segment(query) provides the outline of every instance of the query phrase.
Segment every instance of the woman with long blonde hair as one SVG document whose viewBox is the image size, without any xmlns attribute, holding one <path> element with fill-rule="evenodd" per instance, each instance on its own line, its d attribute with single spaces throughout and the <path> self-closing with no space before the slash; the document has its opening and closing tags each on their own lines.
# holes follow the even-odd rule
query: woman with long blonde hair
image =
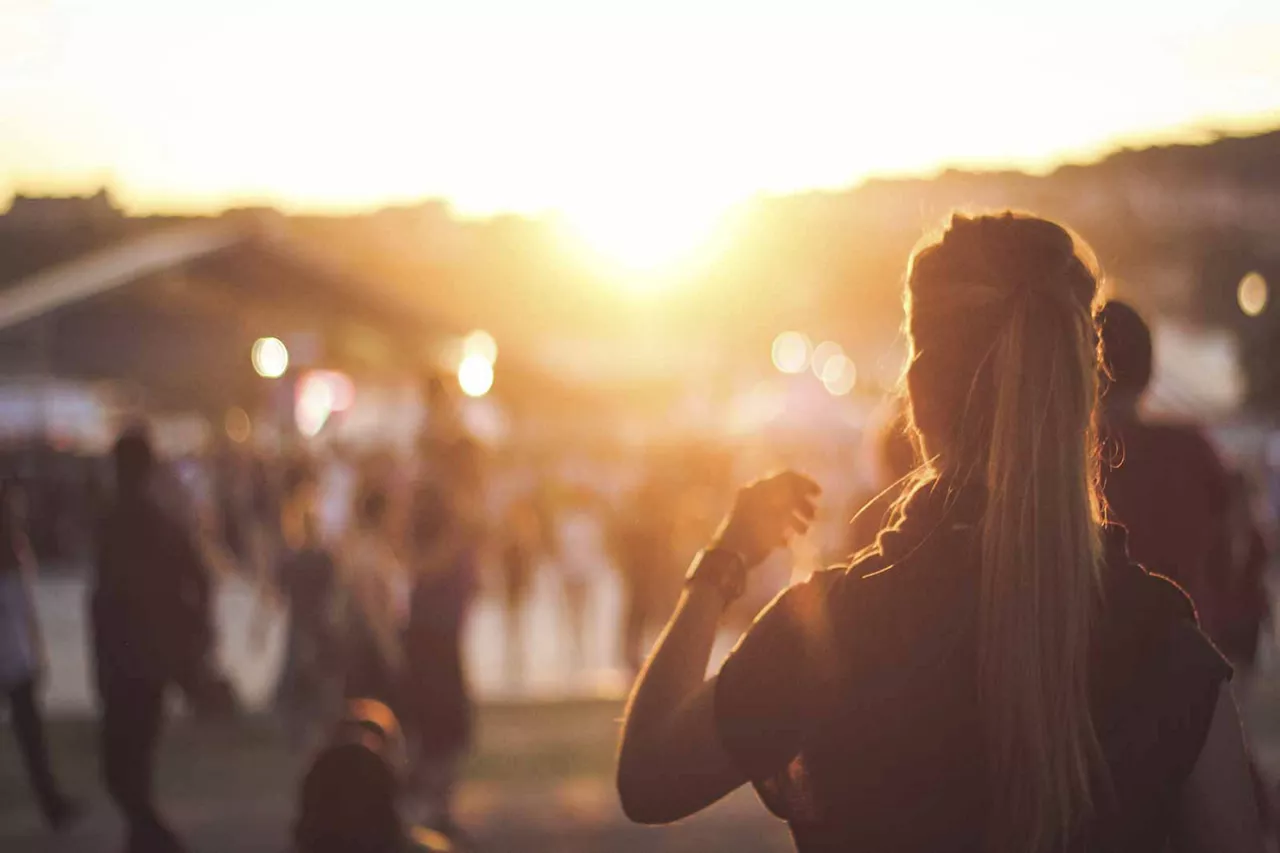
<svg viewBox="0 0 1280 853">
<path fill-rule="evenodd" d="M 987 853 L 1052 853 L 1056 851 L 1260 851 L 1261 842 L 1235 706 L 1226 685 L 1231 670 L 1199 632 L 1191 604 L 1177 587 L 1129 562 L 1122 529 L 1107 526 L 1097 486 L 1097 272 L 1086 247 L 1062 226 L 1029 215 L 954 216 L 944 234 L 915 253 L 907 275 L 907 327 L 911 349 L 905 384 L 911 429 L 925 461 L 871 552 L 785 592 L 761 614 L 714 679 L 704 676 L 721 613 L 741 591 L 746 572 L 812 519 L 817 488 L 790 472 L 744 488 L 712 544 L 696 558 L 680 605 L 636 684 L 624 725 L 617 780 L 624 810 L 641 823 L 669 822 L 700 810 L 749 781 L 774 813 L 788 821 L 799 851 L 983 851 Z"/>
</svg>

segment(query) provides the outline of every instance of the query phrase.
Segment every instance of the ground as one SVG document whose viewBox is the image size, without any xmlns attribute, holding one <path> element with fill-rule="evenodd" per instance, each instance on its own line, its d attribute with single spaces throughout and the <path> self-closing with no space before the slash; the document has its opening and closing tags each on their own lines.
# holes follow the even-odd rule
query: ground
<svg viewBox="0 0 1280 853">
<path fill-rule="evenodd" d="M 712 849 L 749 853 L 780 853 L 791 849 L 784 826 L 769 816 L 749 791 L 742 790 L 701 815 L 672 827 L 648 828 L 630 825 L 621 813 L 613 787 L 613 755 L 621 706 L 612 700 L 488 704 L 481 710 L 478 747 L 461 795 L 460 812 L 486 852 L 549 851 L 556 853 L 657 853 L 699 853 Z M 301 758 L 291 754 L 270 718 L 256 715 L 233 724 L 200 724 L 177 719 L 166 735 L 161 762 L 162 803 L 197 853 L 281 853 L 286 849 Z M 96 779 L 96 750 L 92 722 L 82 718 L 55 721 L 52 731 L 57 760 L 69 787 L 88 796 L 93 811 L 85 824 L 63 837 L 51 838 L 40 829 L 26 789 L 11 738 L 0 739 L 0 850 L 10 853 L 102 853 L 115 849 L 119 828 Z M 1270 678 L 1249 688 L 1243 705 L 1262 761 L 1274 774 L 1280 763 L 1280 683 Z"/>
<path fill-rule="evenodd" d="M 620 707 L 615 701 L 584 701 L 487 705 L 481 711 L 479 744 L 460 798 L 460 813 L 485 852 L 546 851 L 577 853 L 660 851 L 668 853 L 729 849 L 746 853 L 774 853 L 791 849 L 785 827 L 767 814 L 749 791 L 741 791 L 702 815 L 668 829 L 631 826 L 620 812 L 612 780 L 614 751 Z M 300 759 L 290 754 L 269 718 L 254 716 L 236 724 L 202 725 L 178 719 L 165 736 L 160 773 L 163 806 L 197 853 L 281 853 L 286 849 Z M 93 812 L 84 825 L 63 837 L 50 838 L 41 830 L 28 794 L 11 737 L 0 740 L 0 849 L 8 853 L 104 853 L 116 847 L 119 825 L 95 777 L 97 757 L 92 724 L 84 719 L 57 721 L 52 728 L 56 759 L 70 789 L 87 794 Z"/>
</svg>

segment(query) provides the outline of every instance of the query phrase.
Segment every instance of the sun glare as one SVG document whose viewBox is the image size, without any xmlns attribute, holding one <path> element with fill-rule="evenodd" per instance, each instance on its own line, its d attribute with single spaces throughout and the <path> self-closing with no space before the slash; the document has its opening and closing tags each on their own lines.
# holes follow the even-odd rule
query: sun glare
<svg viewBox="0 0 1280 853">
<path fill-rule="evenodd" d="M 661 203 L 631 205 L 632 199 L 620 199 L 616 207 L 569 213 L 566 217 L 569 237 L 585 253 L 615 272 L 629 287 L 646 291 L 665 288 L 689 269 L 712 254 L 725 216 L 723 207 L 712 205 L 682 205 L 679 200 L 665 199 Z"/>
</svg>

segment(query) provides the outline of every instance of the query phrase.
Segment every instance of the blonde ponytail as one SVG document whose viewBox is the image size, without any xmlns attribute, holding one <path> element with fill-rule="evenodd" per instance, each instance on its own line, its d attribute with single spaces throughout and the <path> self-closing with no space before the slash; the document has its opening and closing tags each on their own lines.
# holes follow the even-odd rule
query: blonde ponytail
<svg viewBox="0 0 1280 853">
<path fill-rule="evenodd" d="M 1095 442 L 1090 424 L 1096 393 L 1090 345 L 1089 316 L 1035 317 L 1036 300 L 1021 296 L 993 353 L 994 403 L 986 470 L 988 501 L 981 534 L 982 564 L 980 607 L 979 674 L 996 808 L 1008 819 L 993 825 L 993 849 L 1011 851 L 1053 851 L 1093 809 L 1093 776 L 1100 752 L 1090 713 L 1087 666 L 1092 618 L 1096 608 L 1101 545 L 1093 462 Z"/>
<path fill-rule="evenodd" d="M 1089 670 L 1090 634 L 1099 599 L 1100 521 L 1093 414 L 1097 396 L 1095 331 L 1092 317 L 1098 282 L 1068 231 L 1045 220 L 1008 214 L 999 217 L 955 218 L 943 239 L 914 256 L 909 281 L 909 322 L 914 359 L 907 375 L 914 418 L 928 452 L 944 475 L 985 483 L 987 503 L 982 523 L 978 671 L 990 773 L 991 811 L 987 847 L 994 853 L 1053 853 L 1066 847 L 1093 812 L 1102 761 L 1090 711 Z"/>
</svg>

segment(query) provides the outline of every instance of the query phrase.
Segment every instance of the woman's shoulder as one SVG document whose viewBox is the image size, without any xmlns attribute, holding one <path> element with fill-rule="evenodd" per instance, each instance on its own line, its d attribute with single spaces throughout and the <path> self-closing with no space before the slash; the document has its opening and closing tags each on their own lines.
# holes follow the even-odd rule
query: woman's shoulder
<svg viewBox="0 0 1280 853">
<path fill-rule="evenodd" d="M 796 598 L 831 601 L 846 594 L 856 594 L 857 590 L 866 589 L 882 572 L 885 567 L 885 560 L 879 552 L 857 554 L 847 562 L 832 565 L 814 572 L 807 580 L 790 586 L 782 595 Z"/>
<path fill-rule="evenodd" d="M 847 563 L 835 565 L 816 571 L 806 579 L 786 588 L 768 609 L 799 623 L 812 623 L 821 613 L 824 621 L 834 620 L 848 627 L 863 626 L 879 610 L 885 609 L 886 596 L 892 596 L 898 586 L 885 570 L 887 561 L 878 553 L 859 556 Z"/>
<path fill-rule="evenodd" d="M 882 534 L 879 544 L 862 550 L 847 561 L 814 574 L 812 582 L 817 592 L 835 602 L 859 602 L 863 605 L 881 603 L 898 598 L 918 599 L 918 586 L 926 584 L 938 589 L 957 578 L 964 579 L 966 572 L 939 571 L 944 565 L 957 568 L 968 565 L 971 556 L 968 552 L 968 538 L 962 540 L 954 536 L 946 537 L 946 543 L 929 543 L 905 552 L 885 547 L 886 537 Z"/>
</svg>

